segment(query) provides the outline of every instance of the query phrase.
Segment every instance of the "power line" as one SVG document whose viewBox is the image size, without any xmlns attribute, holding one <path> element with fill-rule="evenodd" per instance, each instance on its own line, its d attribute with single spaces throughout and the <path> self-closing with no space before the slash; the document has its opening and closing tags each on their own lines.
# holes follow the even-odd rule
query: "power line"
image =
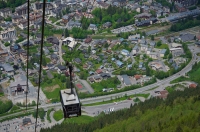
<svg viewBox="0 0 200 132">
<path fill-rule="evenodd" d="M 45 16 L 45 10 L 46 0 L 43 0 L 43 9 L 42 24 L 42 30 L 41 39 L 41 43 L 40 54 L 41 52 L 40 58 L 40 62 L 39 77 L 38 92 L 37 100 L 37 104 L 36 117 L 35 128 L 35 132 L 36 132 L 37 123 L 38 113 L 39 98 L 40 89 L 40 85 L 41 81 L 39 80 L 41 80 L 41 76 L 42 62 L 43 48 L 44 34 L 44 30 Z"/>
</svg>

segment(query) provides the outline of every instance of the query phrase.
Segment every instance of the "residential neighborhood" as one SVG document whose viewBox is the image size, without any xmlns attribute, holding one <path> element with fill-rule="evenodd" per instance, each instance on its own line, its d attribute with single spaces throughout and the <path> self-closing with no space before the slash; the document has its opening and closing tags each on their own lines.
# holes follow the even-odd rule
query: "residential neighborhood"
<svg viewBox="0 0 200 132">
<path fill-rule="evenodd" d="M 0 84 L 3 90 L 4 95 L 15 104 L 25 104 L 26 92 L 28 97 L 28 103 L 31 105 L 33 101 L 37 101 L 38 88 L 39 82 L 41 85 L 39 102 L 43 105 L 60 102 L 59 91 L 63 89 L 70 88 L 69 70 L 66 66 L 66 61 L 70 62 L 73 66 L 73 84 L 81 98 L 95 97 L 128 91 L 147 86 L 161 81 L 171 76 L 175 75 L 190 64 L 200 51 L 200 8 L 196 6 L 197 1 L 188 1 L 172 0 L 167 2 L 168 4 L 159 3 L 155 0 L 137 1 L 118 0 L 96 1 L 76 1 L 56 0 L 52 2 L 48 1 L 46 5 L 44 26 L 44 41 L 43 48 L 41 49 L 43 1 L 31 1 L 29 9 L 31 14 L 28 14 L 27 2 L 14 8 L 7 7 L 0 9 Z M 168 94 L 167 90 L 152 93 L 152 96 L 158 96 L 162 98 L 166 98 Z M 41 70 L 41 80 L 38 80 L 40 68 L 40 56 L 42 57 Z M 28 20 L 30 29 L 29 41 L 27 37 Z M 198 82 L 188 82 L 187 87 Z M 188 73 L 184 73 L 180 75 L 186 77 Z M 195 9 L 191 9 L 190 6 L 195 6 Z M 198 57 L 195 63 L 198 63 Z M 29 21 L 27 16 L 29 15 Z"/>
</svg>

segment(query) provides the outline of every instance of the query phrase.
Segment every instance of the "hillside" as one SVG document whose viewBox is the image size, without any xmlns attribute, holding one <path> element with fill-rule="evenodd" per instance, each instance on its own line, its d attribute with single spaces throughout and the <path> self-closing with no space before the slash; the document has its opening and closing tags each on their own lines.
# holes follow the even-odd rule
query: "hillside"
<svg viewBox="0 0 200 132">
<path fill-rule="evenodd" d="M 200 86 L 195 89 L 185 89 L 185 91 L 175 91 L 171 93 L 165 101 L 159 99 L 153 98 L 144 102 L 134 106 L 129 109 L 126 109 L 119 111 L 114 112 L 108 115 L 103 114 L 94 121 L 87 124 L 76 124 L 64 123 L 60 125 L 57 125 L 50 129 L 42 129 L 41 132 L 55 132 L 59 131 L 76 132 L 94 132 L 92 131 L 99 132 L 140 132 L 159 131 L 157 132 L 164 131 L 168 132 L 171 131 L 179 132 L 184 131 L 196 131 L 200 130 Z"/>
</svg>

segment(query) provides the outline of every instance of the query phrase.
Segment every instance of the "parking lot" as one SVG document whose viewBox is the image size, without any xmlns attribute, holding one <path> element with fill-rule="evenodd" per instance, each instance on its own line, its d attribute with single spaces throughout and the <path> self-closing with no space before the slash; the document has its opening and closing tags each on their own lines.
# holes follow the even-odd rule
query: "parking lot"
<svg viewBox="0 0 200 132">
<path fill-rule="evenodd" d="M 135 27 L 132 26 L 134 25 L 129 25 L 124 27 L 123 27 L 111 30 L 111 32 L 116 34 L 124 32 L 128 32 L 135 31 Z"/>
</svg>

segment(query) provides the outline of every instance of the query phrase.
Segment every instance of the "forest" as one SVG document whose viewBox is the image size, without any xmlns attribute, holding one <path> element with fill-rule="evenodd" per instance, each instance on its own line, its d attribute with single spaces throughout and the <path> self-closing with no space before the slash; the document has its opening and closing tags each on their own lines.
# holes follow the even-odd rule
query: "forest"
<svg viewBox="0 0 200 132">
<path fill-rule="evenodd" d="M 176 132 L 189 131 L 198 131 L 200 128 L 200 88 L 199 86 L 195 89 L 186 89 L 183 91 L 175 91 L 169 94 L 166 100 L 164 100 L 157 98 L 152 98 L 144 102 L 141 102 L 135 105 L 130 107 L 130 109 L 126 109 L 118 111 L 113 112 L 105 116 L 103 113 L 94 121 L 90 123 L 86 124 L 81 124 L 65 123 L 58 125 L 53 126 L 55 127 L 45 129 L 41 129 L 41 132 L 58 132 L 56 131 L 81 132 L 79 131 L 86 132 L 100 131 L 107 132 L 114 132 L 118 131 L 125 132 L 138 132 L 161 131 L 172 131 Z"/>
<path fill-rule="evenodd" d="M 12 8 L 14 12 L 15 7 L 19 6 L 25 3 L 27 1 L 25 0 L 5 0 L 7 1 L 1 0 L 0 3 L 0 9 L 2 9 L 8 7 Z"/>
<path fill-rule="evenodd" d="M 112 24 L 112 28 L 117 28 L 128 25 L 136 23 L 135 22 L 134 16 L 138 13 L 134 12 L 130 12 L 126 9 L 125 8 L 121 8 L 113 6 L 110 6 L 106 9 L 96 8 L 92 11 L 92 15 L 95 17 L 91 19 L 83 18 L 82 17 L 82 21 L 81 19 L 83 29 L 87 29 L 90 23 L 98 25 L 101 25 L 105 23 L 106 22 L 111 22 Z"/>
<path fill-rule="evenodd" d="M 200 15 L 195 19 L 192 17 L 188 17 L 188 18 L 184 20 L 180 20 L 180 21 L 176 23 L 171 26 L 170 31 L 175 31 L 175 32 L 190 28 L 197 26 L 199 26 L 200 24 Z"/>
</svg>

